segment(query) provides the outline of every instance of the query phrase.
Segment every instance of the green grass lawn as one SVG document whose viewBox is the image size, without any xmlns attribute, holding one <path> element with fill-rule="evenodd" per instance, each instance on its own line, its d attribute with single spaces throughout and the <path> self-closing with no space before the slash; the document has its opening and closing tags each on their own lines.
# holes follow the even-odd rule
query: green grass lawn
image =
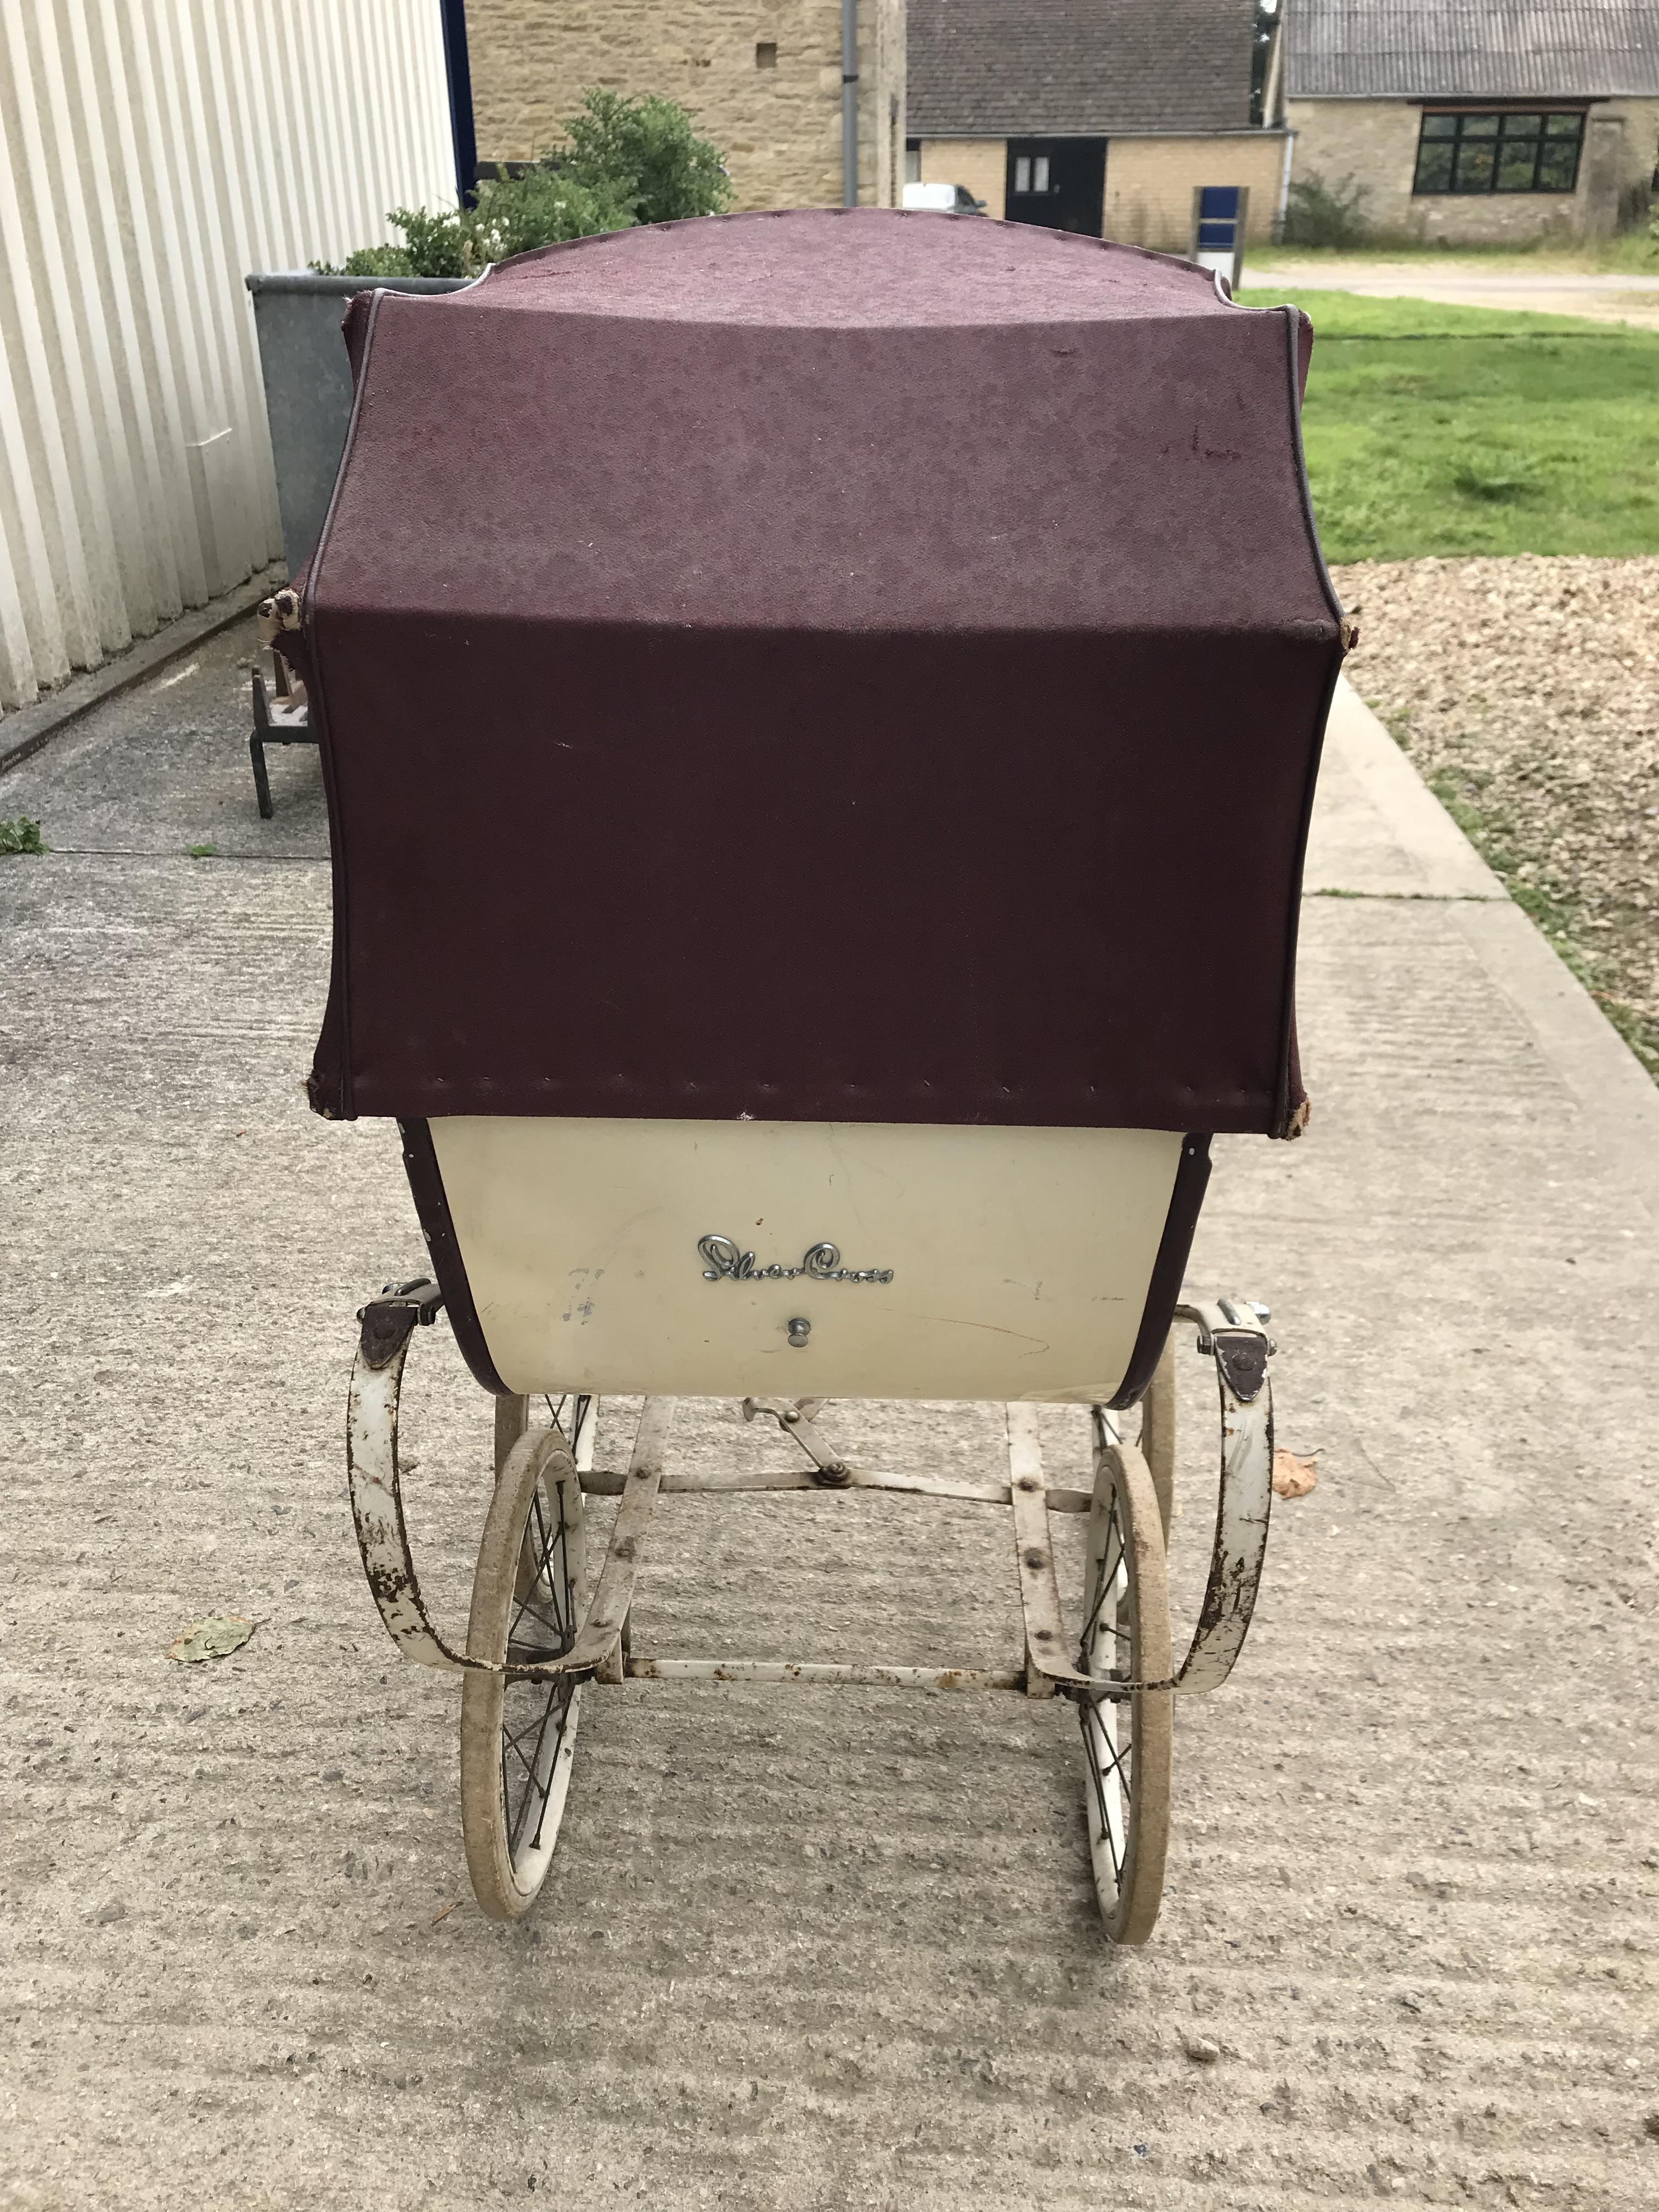
<svg viewBox="0 0 1659 2212">
<path fill-rule="evenodd" d="M 1239 299 L 1258 307 L 1290 300 L 1310 313 L 1316 334 L 1303 424 L 1308 469 L 1324 551 L 1332 562 L 1454 555 L 1562 554 L 1628 555 L 1659 553 L 1659 333 L 1569 318 L 1323 292 L 1285 293 L 1245 286 Z"/>
</svg>

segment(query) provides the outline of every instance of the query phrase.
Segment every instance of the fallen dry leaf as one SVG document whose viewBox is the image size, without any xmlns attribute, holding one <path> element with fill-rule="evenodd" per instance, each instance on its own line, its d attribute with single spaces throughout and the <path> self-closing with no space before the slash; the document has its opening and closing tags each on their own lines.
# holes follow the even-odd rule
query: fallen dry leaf
<svg viewBox="0 0 1659 2212">
<path fill-rule="evenodd" d="M 1279 1446 L 1274 1452 L 1272 1480 L 1273 1492 L 1279 1497 L 1294 1498 L 1308 1495 L 1316 1486 L 1318 1451 L 1302 1457 Z"/>
<path fill-rule="evenodd" d="M 430 1924 L 434 1926 L 437 1925 L 456 1909 L 460 1900 L 456 1899 L 446 1902 L 433 1917 Z"/>
<path fill-rule="evenodd" d="M 253 1632 L 255 1624 L 242 1616 L 210 1616 L 184 1630 L 167 1649 L 166 1656 L 173 1661 L 191 1663 L 224 1656 L 245 1645 Z"/>
</svg>

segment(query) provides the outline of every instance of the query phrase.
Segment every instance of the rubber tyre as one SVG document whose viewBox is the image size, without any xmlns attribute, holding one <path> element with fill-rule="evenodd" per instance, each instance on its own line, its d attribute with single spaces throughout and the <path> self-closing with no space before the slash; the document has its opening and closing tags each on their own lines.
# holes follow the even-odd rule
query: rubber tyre
<svg viewBox="0 0 1659 2212">
<path fill-rule="evenodd" d="M 474 1893 L 483 1911 L 494 1920 L 516 1920 L 533 1904 L 551 1864 L 568 1788 L 580 1699 L 580 1685 L 556 1685 L 471 1671 L 463 1678 L 460 1740 L 462 1837 Z M 468 1656 L 500 1665 L 509 1656 L 539 1660 L 569 1650 L 578 1628 L 581 1577 L 581 1494 L 568 1444 L 556 1428 L 526 1431 L 509 1453 L 492 1498 L 476 1569 L 466 1646 Z"/>
<path fill-rule="evenodd" d="M 1174 1692 L 1165 1688 L 1134 1690 L 1124 1699 L 1080 1704 L 1085 1769 L 1085 1805 L 1096 1887 L 1106 1933 L 1126 1946 L 1143 1943 L 1152 1932 L 1161 1904 L 1170 1819 Z M 1147 1463 L 1137 1446 L 1106 1444 L 1099 1449 L 1089 1534 L 1082 1670 L 1094 1675 L 1164 1684 L 1171 1674 L 1170 1618 L 1160 1504 Z"/>
</svg>

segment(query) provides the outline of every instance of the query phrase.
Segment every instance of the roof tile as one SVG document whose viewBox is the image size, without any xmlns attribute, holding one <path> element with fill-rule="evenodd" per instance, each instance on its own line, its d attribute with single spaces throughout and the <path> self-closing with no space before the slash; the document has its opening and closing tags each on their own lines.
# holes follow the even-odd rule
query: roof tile
<svg viewBox="0 0 1659 2212">
<path fill-rule="evenodd" d="M 1100 136 L 1161 131 L 1207 132 L 1249 126 L 1254 0 L 908 0 L 908 131 L 918 137 Z"/>
</svg>

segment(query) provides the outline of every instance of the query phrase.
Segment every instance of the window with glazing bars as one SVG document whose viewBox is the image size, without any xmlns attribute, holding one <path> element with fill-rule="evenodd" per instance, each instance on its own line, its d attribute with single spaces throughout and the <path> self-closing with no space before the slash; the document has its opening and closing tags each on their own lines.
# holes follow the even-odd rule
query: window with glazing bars
<svg viewBox="0 0 1659 2212">
<path fill-rule="evenodd" d="M 1016 158 L 1013 189 L 1017 194 L 1046 194 L 1054 188 L 1051 184 L 1050 158 L 1045 155 L 1032 157 L 1020 156 Z"/>
<path fill-rule="evenodd" d="M 1413 188 L 1416 195 L 1501 192 L 1570 193 L 1575 191 L 1584 126 L 1583 112 L 1427 112 L 1422 120 Z"/>
</svg>

